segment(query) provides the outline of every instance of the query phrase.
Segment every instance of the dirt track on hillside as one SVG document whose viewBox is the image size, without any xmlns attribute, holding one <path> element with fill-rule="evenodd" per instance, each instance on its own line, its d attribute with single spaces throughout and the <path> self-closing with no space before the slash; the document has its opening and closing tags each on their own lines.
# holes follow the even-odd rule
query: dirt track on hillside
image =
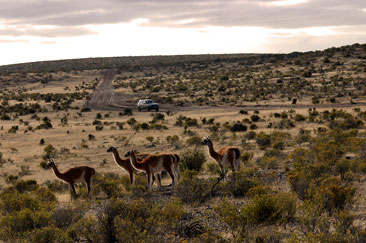
<svg viewBox="0 0 366 243">
<path fill-rule="evenodd" d="M 125 108 L 132 108 L 132 105 L 128 105 L 127 101 L 133 98 L 132 94 L 122 94 L 114 92 L 112 82 L 114 78 L 115 74 L 115 70 L 110 69 L 110 70 L 103 71 L 104 77 L 103 79 L 91 96 L 91 98 L 87 101 L 85 106 L 93 110 L 122 110 Z"/>
<path fill-rule="evenodd" d="M 121 111 L 126 108 L 136 108 L 135 99 L 136 101 L 136 96 L 131 93 L 119 93 L 114 91 L 112 83 L 115 75 L 115 70 L 110 69 L 103 71 L 104 78 L 103 79 L 91 96 L 91 98 L 86 102 L 85 106 L 93 110 L 116 111 Z M 238 107 L 234 107 L 236 108 L 250 111 L 255 110 L 269 110 L 298 109 L 321 108 L 351 108 L 362 107 L 366 106 L 366 102 L 361 102 L 353 103 L 340 103 L 318 104 L 299 104 L 293 105 L 293 104 L 273 105 L 249 105 Z M 182 107 L 173 105 L 165 104 L 160 104 L 160 111 L 182 111 L 204 109 L 233 108 L 233 106 L 188 106 Z"/>
</svg>

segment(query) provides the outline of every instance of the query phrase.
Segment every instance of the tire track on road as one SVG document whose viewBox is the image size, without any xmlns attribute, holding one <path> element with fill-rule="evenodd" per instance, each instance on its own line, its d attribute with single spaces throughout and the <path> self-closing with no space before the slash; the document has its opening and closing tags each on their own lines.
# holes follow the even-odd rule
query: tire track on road
<svg viewBox="0 0 366 243">
<path fill-rule="evenodd" d="M 115 70 L 111 69 L 103 71 L 104 75 L 102 82 L 98 85 L 96 89 L 93 93 L 88 101 L 86 102 L 85 107 L 87 107 L 93 110 L 121 110 L 125 108 L 128 108 L 128 106 L 124 106 L 117 103 L 118 99 L 121 95 L 118 94 L 114 92 L 112 82 L 114 79 L 115 74 Z"/>
</svg>

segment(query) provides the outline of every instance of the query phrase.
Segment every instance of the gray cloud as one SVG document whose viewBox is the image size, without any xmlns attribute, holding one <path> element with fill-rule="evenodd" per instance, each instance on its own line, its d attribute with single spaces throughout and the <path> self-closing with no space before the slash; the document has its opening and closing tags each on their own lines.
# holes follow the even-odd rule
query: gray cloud
<svg viewBox="0 0 366 243">
<path fill-rule="evenodd" d="M 0 22 L 10 25 L 53 25 L 59 27 L 59 32 L 55 30 L 44 34 L 53 37 L 61 35 L 70 36 L 92 33 L 79 26 L 90 24 L 108 24 L 128 22 L 138 18 L 145 18 L 149 19 L 148 25 L 168 27 L 201 27 L 210 25 L 221 26 L 258 26 L 270 28 L 297 28 L 329 26 L 352 26 L 366 24 L 366 12 L 362 11 L 366 7 L 365 0 L 309 0 L 301 4 L 285 6 L 271 6 L 269 0 L 228 0 L 224 1 L 206 0 L 188 1 L 176 0 L 91 0 L 81 0 L 77 1 L 65 0 L 3 0 L 0 9 Z M 39 35 L 44 33 L 28 30 L 29 34 Z M 22 32 L 13 30 L 13 35 L 18 35 Z"/>
<path fill-rule="evenodd" d="M 332 47 L 336 47 L 355 43 L 359 43 L 361 44 L 366 42 L 366 25 L 362 25 L 355 27 L 340 27 L 335 29 L 335 33 L 333 35 L 317 36 L 313 36 L 302 33 L 295 34 L 288 36 L 287 34 L 275 33 L 271 39 L 271 41 L 264 46 L 264 52 L 284 53 L 296 51 L 301 51 L 320 50 Z"/>
</svg>

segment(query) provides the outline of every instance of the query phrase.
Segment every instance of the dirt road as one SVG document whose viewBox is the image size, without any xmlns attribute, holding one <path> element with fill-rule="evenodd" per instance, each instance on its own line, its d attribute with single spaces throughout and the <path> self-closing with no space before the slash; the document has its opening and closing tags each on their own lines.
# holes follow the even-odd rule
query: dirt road
<svg viewBox="0 0 366 243">
<path fill-rule="evenodd" d="M 136 108 L 136 95 L 132 93 L 118 93 L 114 91 L 112 83 L 115 75 L 115 70 L 111 69 L 103 71 L 104 77 L 100 84 L 99 84 L 89 100 L 86 102 L 85 106 L 93 110 L 102 110 L 109 111 L 113 110 L 118 111 L 122 111 L 126 108 Z M 296 109 L 321 108 L 327 108 L 331 109 L 336 108 L 366 107 L 366 102 L 360 102 L 354 103 L 348 102 L 350 103 L 340 103 L 318 104 L 298 104 L 294 105 L 285 103 L 280 105 L 248 105 L 239 107 L 235 107 L 235 109 L 241 109 L 250 111 L 255 110 L 273 110 Z M 186 106 L 182 107 L 171 104 L 160 104 L 160 111 L 168 111 L 166 110 L 174 111 L 201 110 L 210 109 L 216 109 L 220 108 L 227 109 L 233 109 L 233 106 Z"/>
<path fill-rule="evenodd" d="M 110 70 L 103 71 L 104 77 L 103 79 L 91 96 L 91 98 L 87 101 L 85 106 L 91 109 L 96 110 L 117 110 L 121 111 L 125 108 L 133 108 L 134 106 L 131 102 L 131 104 L 127 103 L 132 101 L 133 95 L 131 94 L 121 94 L 114 91 L 112 83 L 115 75 L 115 70 L 109 69 Z"/>
</svg>

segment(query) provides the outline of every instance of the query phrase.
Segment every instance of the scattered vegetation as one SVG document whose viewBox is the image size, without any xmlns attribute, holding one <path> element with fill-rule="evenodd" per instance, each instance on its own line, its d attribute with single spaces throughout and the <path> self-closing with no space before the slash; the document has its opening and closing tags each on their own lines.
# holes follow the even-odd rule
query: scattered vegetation
<svg viewBox="0 0 366 243">
<path fill-rule="evenodd" d="M 366 45 L 355 44 L 323 51 L 274 55 L 218 55 L 154 57 L 103 58 L 0 66 L 0 134 L 1 138 L 0 149 L 1 184 L 0 189 L 0 241 L 11 242 L 142 242 L 366 242 L 364 224 L 365 212 L 363 208 L 366 165 L 366 135 L 365 131 L 366 113 L 363 105 L 357 106 L 365 99 Z M 164 177 L 162 191 L 149 191 L 144 174 L 137 174 L 135 184 L 131 185 L 129 177 L 118 169 L 109 157 L 101 155 L 111 143 L 117 144 L 122 158 L 124 152 L 132 146 L 142 152 L 173 152 L 180 155 L 181 178 L 176 188 L 171 189 Z M 32 179 L 39 168 L 47 169 L 47 158 L 57 158 L 64 170 L 71 164 L 83 162 L 95 166 L 97 173 L 93 179 L 93 190 L 87 200 L 85 187 L 76 188 L 81 196 L 68 204 L 57 202 L 58 194 L 67 194 L 68 185 L 56 179 L 39 184 Z M 99 69 L 113 68 L 116 72 L 113 86 L 116 91 L 134 95 L 126 103 L 126 107 L 116 112 L 93 111 L 85 105 L 101 76 Z M 199 149 L 203 137 L 208 135 L 215 139 L 217 147 L 235 145 L 241 148 L 241 170 L 237 172 L 221 171 L 217 163 L 208 158 L 207 149 Z M 135 102 L 142 97 L 148 97 L 173 110 L 165 113 L 154 112 L 149 116 L 132 113 Z M 204 112 L 206 107 L 230 107 L 233 117 L 227 120 Z M 292 106 L 288 108 L 270 110 L 270 105 L 279 103 Z M 186 112 L 192 106 L 201 110 L 202 114 Z M 67 87 L 68 80 L 79 84 Z M 305 104 L 312 108 L 299 109 Z M 22 148 L 16 145 L 22 142 Z"/>
</svg>

